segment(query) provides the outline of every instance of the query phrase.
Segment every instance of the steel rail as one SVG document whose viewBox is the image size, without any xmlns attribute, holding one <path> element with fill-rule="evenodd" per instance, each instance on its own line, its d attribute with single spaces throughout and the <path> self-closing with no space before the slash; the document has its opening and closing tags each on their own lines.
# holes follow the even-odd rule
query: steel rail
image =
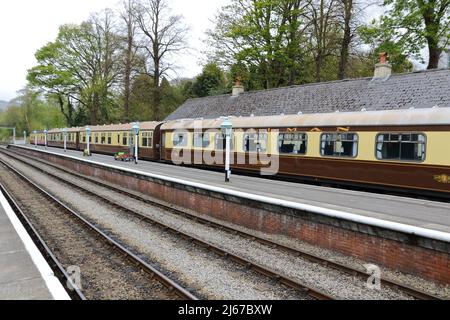
<svg viewBox="0 0 450 320">
<path fill-rule="evenodd" d="M 79 288 L 72 282 L 71 278 L 65 269 L 63 265 L 48 246 L 38 231 L 36 230 L 31 222 L 22 210 L 12 195 L 8 192 L 6 187 L 0 182 L 0 190 L 3 194 L 27 232 L 46 260 L 49 264 L 55 275 L 60 281 L 66 291 L 73 300 L 86 300 L 86 298 Z M 69 282 L 72 287 L 70 289 Z"/>
<path fill-rule="evenodd" d="M 157 201 L 144 198 L 142 196 L 116 186 L 114 186 L 80 174 L 59 166 L 40 159 L 36 159 L 30 156 L 19 154 L 21 156 L 40 163 L 50 166 L 81 179 L 95 184 L 130 197 L 141 202 L 155 206 L 173 213 L 187 218 L 198 223 L 229 232 L 257 242 L 303 258 L 315 263 L 341 271 L 353 276 L 356 276 L 365 279 L 369 276 L 365 272 L 338 262 L 329 260 L 299 249 L 294 248 L 263 238 L 247 232 L 230 227 L 225 225 L 170 206 Z M 419 300 L 442 300 L 442 298 L 437 296 L 396 281 L 382 278 L 381 284 L 401 291 Z M 35 166 L 33 167 L 48 174 L 52 174 Z M 33 165 L 14 157 L 18 160 L 32 166 Z M 13 153 L 19 155 L 14 151 L 8 151 L 8 153 Z"/>
<path fill-rule="evenodd" d="M 79 213 L 66 206 L 62 201 L 38 185 L 19 171 L 0 159 L 0 163 L 1 163 L 40 193 L 55 203 L 65 211 L 80 221 L 102 239 L 106 243 L 123 255 L 133 263 L 134 263 L 151 276 L 155 278 L 168 289 L 183 299 L 192 300 L 198 300 L 198 298 L 180 285 L 146 262 L 109 236 L 93 224 L 86 219 Z"/>
</svg>

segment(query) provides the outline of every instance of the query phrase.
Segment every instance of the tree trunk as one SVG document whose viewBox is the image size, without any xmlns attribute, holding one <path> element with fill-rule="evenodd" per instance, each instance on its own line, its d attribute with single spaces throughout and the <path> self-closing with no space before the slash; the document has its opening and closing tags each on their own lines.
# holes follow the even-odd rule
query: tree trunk
<svg viewBox="0 0 450 320">
<path fill-rule="evenodd" d="M 124 87 L 124 122 L 129 121 L 130 115 L 129 109 L 131 90 L 131 71 L 132 65 L 131 67 L 132 61 L 131 62 L 132 56 L 132 40 L 129 39 L 128 43 L 127 54 L 127 59 L 125 67 L 124 78 L 125 76 Z"/>
<path fill-rule="evenodd" d="M 351 24 L 353 5 L 353 0 L 342 0 L 344 8 L 344 33 L 341 46 L 340 60 L 339 64 L 338 77 L 339 80 L 345 79 L 346 75 L 347 68 L 349 56 L 349 51 L 351 40 Z"/>
<path fill-rule="evenodd" d="M 93 95 L 91 111 L 90 115 L 91 121 L 90 120 L 92 126 L 96 126 L 97 124 L 97 112 L 99 104 L 99 97 L 97 92 L 96 91 Z"/>
<path fill-rule="evenodd" d="M 154 85 L 153 106 L 154 110 L 153 111 L 153 115 L 154 121 L 161 121 L 161 103 L 160 80 L 160 62 L 156 57 L 154 60 L 154 69 L 155 67 L 153 78 Z M 159 52 L 156 45 L 154 51 L 156 52 L 155 57 L 159 56 Z"/>
<path fill-rule="evenodd" d="M 438 68 L 440 58 L 442 51 L 443 50 L 439 48 L 439 46 L 437 42 L 434 38 L 427 38 L 428 43 L 429 55 L 429 63 L 427 69 L 429 70 Z"/>
<path fill-rule="evenodd" d="M 322 54 L 320 50 L 319 50 L 318 54 L 316 58 L 315 73 L 316 82 L 321 82 L 321 76 L 322 62 L 323 64 L 322 58 Z"/>
</svg>

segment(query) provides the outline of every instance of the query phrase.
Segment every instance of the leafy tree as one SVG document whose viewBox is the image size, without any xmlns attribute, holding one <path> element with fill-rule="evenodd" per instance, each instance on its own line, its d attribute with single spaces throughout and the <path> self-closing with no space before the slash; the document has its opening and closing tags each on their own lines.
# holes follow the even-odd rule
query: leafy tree
<svg viewBox="0 0 450 320">
<path fill-rule="evenodd" d="M 405 54 L 417 56 L 422 48 L 426 45 L 428 47 L 429 57 L 428 69 L 433 69 L 437 68 L 442 49 L 446 47 L 450 42 L 450 0 L 384 0 L 385 6 L 390 6 L 391 8 L 382 19 L 381 26 L 385 33 L 389 35 L 389 40 L 399 46 L 401 51 Z"/>
<path fill-rule="evenodd" d="M 34 130 L 43 130 L 47 128 L 52 128 L 63 127 L 67 125 L 63 115 L 56 104 L 45 102 L 38 93 L 33 91 L 27 87 L 19 92 L 19 96 L 11 101 L 10 106 L 4 112 L 0 113 L 0 126 L 7 126 L 16 127 L 16 131 L 19 135 L 25 130 L 28 134 Z M 0 135 L 0 139 L 4 138 L 8 138 L 11 136 L 11 132 L 3 131 Z"/>
<path fill-rule="evenodd" d="M 388 58 L 390 63 L 393 67 L 393 72 L 396 73 L 411 71 L 413 66 L 409 60 L 408 55 L 404 53 L 404 48 L 401 43 L 394 41 L 392 37 L 392 30 L 384 28 L 378 21 L 374 20 L 371 24 L 360 28 L 359 34 L 363 42 L 370 46 L 370 50 L 369 57 L 372 61 L 372 65 L 379 62 L 379 54 L 383 52 L 388 53 Z"/>
<path fill-rule="evenodd" d="M 290 74 L 295 74 L 294 70 L 300 61 L 301 51 L 299 44 L 302 40 L 300 15 L 303 9 L 301 0 L 233 0 L 231 4 L 223 8 L 216 18 L 217 22 L 215 29 L 208 32 L 211 46 L 214 48 L 213 59 L 229 67 L 237 63 L 240 69 L 256 71 L 251 73 L 252 82 L 259 82 L 259 86 L 265 88 L 277 87 L 286 84 Z"/>
<path fill-rule="evenodd" d="M 226 84 L 225 75 L 218 65 L 214 63 L 209 63 L 203 68 L 203 72 L 198 76 L 193 84 L 192 91 L 197 97 L 203 97 L 213 95 L 221 94 L 227 92 Z"/>
<path fill-rule="evenodd" d="M 75 105 L 82 106 L 81 110 L 89 110 L 90 124 L 95 125 L 99 122 L 109 122 L 115 118 L 116 98 L 113 90 L 118 81 L 120 70 L 117 63 L 119 50 L 118 42 L 119 38 L 113 31 L 112 12 L 106 9 L 102 15 L 93 15 L 90 20 L 79 25 L 65 25 L 61 27 L 56 41 L 48 44 L 36 52 L 37 66 L 29 70 L 28 79 L 32 85 L 42 90 L 58 101 L 61 111 L 65 116 L 69 124 L 73 126 L 75 117 L 83 118 L 75 114 Z"/>
</svg>

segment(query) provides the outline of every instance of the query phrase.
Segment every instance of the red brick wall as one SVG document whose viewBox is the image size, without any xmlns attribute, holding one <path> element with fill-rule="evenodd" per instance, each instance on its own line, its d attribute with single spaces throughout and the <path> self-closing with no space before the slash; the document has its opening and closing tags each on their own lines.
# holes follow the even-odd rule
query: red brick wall
<svg viewBox="0 0 450 320">
<path fill-rule="evenodd" d="M 106 169 L 96 168 L 82 162 L 68 161 L 61 158 L 48 155 L 44 156 L 41 153 L 41 157 L 85 175 L 92 176 L 147 194 L 168 202 L 223 220 L 268 233 L 286 235 L 325 248 L 334 250 L 372 263 L 415 275 L 444 284 L 450 284 L 450 254 L 407 244 L 397 241 L 332 226 L 287 214 L 274 213 L 267 210 L 212 197 L 179 189 L 169 186 L 124 175 Z"/>
</svg>

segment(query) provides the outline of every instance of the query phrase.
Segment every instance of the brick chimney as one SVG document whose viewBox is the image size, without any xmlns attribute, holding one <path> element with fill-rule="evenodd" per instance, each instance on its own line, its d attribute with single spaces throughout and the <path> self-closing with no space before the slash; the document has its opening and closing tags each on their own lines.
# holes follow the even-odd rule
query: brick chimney
<svg viewBox="0 0 450 320">
<path fill-rule="evenodd" d="M 232 95 L 233 97 L 237 97 L 241 94 L 245 92 L 244 87 L 242 86 L 240 78 L 238 78 L 237 77 L 236 82 L 232 89 Z"/>
<path fill-rule="evenodd" d="M 392 72 L 392 65 L 390 65 L 387 61 L 387 55 L 385 52 L 381 52 L 383 53 L 380 53 L 380 61 L 379 63 L 375 65 L 375 70 L 373 80 L 386 80 L 391 76 Z"/>
</svg>

